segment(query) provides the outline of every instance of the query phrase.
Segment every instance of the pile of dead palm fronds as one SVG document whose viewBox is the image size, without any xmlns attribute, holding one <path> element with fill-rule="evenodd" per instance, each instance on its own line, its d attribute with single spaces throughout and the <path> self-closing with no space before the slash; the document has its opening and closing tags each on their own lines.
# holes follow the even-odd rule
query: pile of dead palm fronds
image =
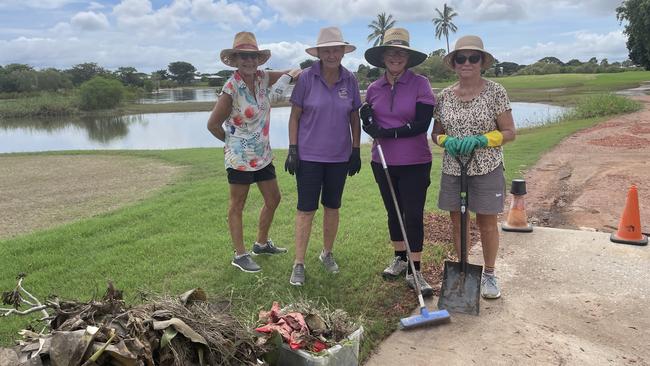
<svg viewBox="0 0 650 366">
<path fill-rule="evenodd" d="M 15 290 L 3 293 L 3 303 L 12 308 L 1 308 L 3 315 L 24 315 L 36 312 L 43 313 L 42 321 L 47 325 L 41 332 L 26 330 L 21 332 L 23 337 L 14 348 L 0 348 L 0 366 L 11 365 L 39 366 L 43 365 L 64 366 L 95 365 L 146 366 L 215 365 L 256 365 L 260 356 L 269 350 L 264 344 L 256 344 L 254 331 L 230 314 L 230 301 L 208 301 L 206 294 L 199 288 L 191 290 L 178 297 L 160 297 L 138 306 L 127 307 L 122 298 L 122 293 L 110 283 L 102 299 L 85 302 L 65 301 L 55 298 L 48 298 L 43 304 L 21 286 L 25 275 L 20 275 Z"/>
</svg>

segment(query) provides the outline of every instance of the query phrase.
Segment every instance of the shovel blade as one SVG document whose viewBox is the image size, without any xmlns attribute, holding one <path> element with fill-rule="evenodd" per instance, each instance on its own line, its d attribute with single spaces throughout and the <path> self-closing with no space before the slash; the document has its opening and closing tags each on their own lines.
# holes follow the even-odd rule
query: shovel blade
<svg viewBox="0 0 650 366">
<path fill-rule="evenodd" d="M 438 303 L 438 309 L 445 309 L 450 312 L 477 315 L 479 314 L 480 291 L 482 271 L 482 266 L 466 263 L 466 272 L 463 273 L 461 269 L 461 263 L 448 261 L 445 261 L 442 287 Z"/>
</svg>

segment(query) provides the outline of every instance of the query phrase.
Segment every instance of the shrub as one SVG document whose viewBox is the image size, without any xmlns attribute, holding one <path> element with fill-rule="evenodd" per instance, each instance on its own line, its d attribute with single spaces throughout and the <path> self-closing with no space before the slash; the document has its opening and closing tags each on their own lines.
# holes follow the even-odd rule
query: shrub
<svg viewBox="0 0 650 366">
<path fill-rule="evenodd" d="M 124 87 L 118 80 L 105 78 L 100 76 L 96 76 L 90 80 L 83 83 L 79 90 L 79 108 L 82 110 L 90 110 L 107 109 L 112 108 L 120 104 L 124 96 Z"/>
<path fill-rule="evenodd" d="M 605 116 L 624 113 L 629 113 L 637 111 L 641 109 L 642 105 L 638 102 L 622 96 L 611 94 L 600 94 L 589 96 L 580 100 L 570 115 L 571 118 L 579 119 Z"/>
</svg>

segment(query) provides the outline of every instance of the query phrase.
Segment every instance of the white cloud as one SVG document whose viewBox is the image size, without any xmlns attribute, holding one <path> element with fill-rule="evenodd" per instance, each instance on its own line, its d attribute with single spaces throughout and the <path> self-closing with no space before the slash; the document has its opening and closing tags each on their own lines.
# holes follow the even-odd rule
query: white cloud
<svg viewBox="0 0 650 366">
<path fill-rule="evenodd" d="M 106 6 L 102 4 L 94 1 L 91 1 L 88 7 L 88 10 L 95 10 L 104 9 L 105 7 Z"/>
<path fill-rule="evenodd" d="M 256 26 L 256 29 L 259 30 L 263 31 L 269 29 L 278 22 L 278 16 L 277 14 L 270 18 L 264 18 L 259 21 Z"/>
<path fill-rule="evenodd" d="M 522 64 L 531 64 L 544 57 L 549 56 L 554 56 L 565 62 L 571 59 L 578 59 L 584 62 L 592 57 L 596 57 L 600 60 L 607 57 L 610 62 L 617 61 L 621 61 L 627 59 L 628 51 L 625 45 L 626 39 L 625 35 L 620 31 L 614 31 L 604 34 L 591 33 L 585 31 L 575 32 L 573 41 L 568 43 L 550 42 L 539 42 L 534 45 L 521 47 L 511 52 L 505 52 L 497 57 L 499 60 L 508 61 L 513 61 Z"/>
<path fill-rule="evenodd" d="M 249 26 L 253 24 L 253 20 L 261 16 L 262 12 L 261 8 L 255 5 L 248 5 L 236 2 L 229 2 L 226 0 L 219 0 L 215 2 L 212 0 L 192 0 L 192 14 L 198 19 L 215 23 L 224 29 L 229 29 L 231 25 L 245 25 Z"/>
<path fill-rule="evenodd" d="M 0 0 L 0 8 L 13 8 L 26 7 L 38 9 L 55 9 L 60 8 L 70 3 L 78 2 L 78 0 L 25 0 L 21 1 L 9 0 Z"/>
<path fill-rule="evenodd" d="M 107 29 L 109 28 L 109 22 L 106 16 L 102 13 L 97 13 L 90 11 L 85 12 L 80 12 L 74 15 L 71 19 L 71 24 L 83 30 L 92 31 Z"/>
<path fill-rule="evenodd" d="M 298 66 L 300 62 L 313 57 L 308 55 L 304 50 L 310 46 L 297 42 L 283 42 L 260 44 L 260 49 L 270 49 L 272 55 L 268 63 L 263 67 L 269 67 L 273 69 L 284 69 Z"/>
<path fill-rule="evenodd" d="M 191 4 L 189 0 L 174 0 L 170 5 L 161 7 L 160 9 L 154 10 L 149 0 L 124 0 L 113 8 L 113 13 L 117 18 L 118 25 L 122 28 L 135 31 L 134 35 L 142 38 L 161 37 L 165 37 L 171 35 L 178 35 L 178 31 L 182 29 L 183 25 L 191 22 L 189 15 Z"/>
<path fill-rule="evenodd" d="M 355 19 L 366 19 L 382 12 L 392 15 L 398 22 L 421 21 L 429 21 L 436 15 L 435 8 L 442 9 L 445 2 L 444 0 L 359 0 L 355 1 L 343 0 L 315 1 L 306 6 L 302 0 L 267 0 L 268 5 L 280 14 L 281 19 L 291 25 L 296 25 L 308 20 L 322 20 L 330 22 L 347 23 Z M 545 18 L 552 19 L 557 14 L 570 14 L 601 15 L 614 14 L 616 6 L 620 5 L 620 0 L 548 0 L 544 1 L 534 0 L 461 0 L 447 2 L 459 15 L 456 19 L 463 18 L 481 21 L 510 20 L 516 21 L 533 18 Z"/>
</svg>

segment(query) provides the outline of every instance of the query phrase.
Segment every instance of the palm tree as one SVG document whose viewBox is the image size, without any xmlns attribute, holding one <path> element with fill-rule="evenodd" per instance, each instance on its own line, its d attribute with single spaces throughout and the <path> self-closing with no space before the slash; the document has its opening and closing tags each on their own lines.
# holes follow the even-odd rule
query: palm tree
<svg viewBox="0 0 650 366">
<path fill-rule="evenodd" d="M 373 32 L 367 36 L 368 43 L 374 39 L 373 47 L 379 45 L 383 43 L 384 36 L 386 31 L 394 26 L 396 22 L 390 13 L 387 17 L 385 13 L 381 13 L 377 15 L 377 19 L 372 21 L 368 26 Z"/>
<path fill-rule="evenodd" d="M 447 49 L 447 53 L 449 53 L 449 43 L 448 36 L 450 31 L 455 33 L 457 29 L 456 25 L 452 23 L 452 18 L 458 15 L 454 10 L 445 3 L 442 12 L 437 8 L 434 10 L 437 12 L 438 16 L 432 19 L 435 26 L 435 35 L 437 39 L 441 39 L 441 36 L 444 35 L 446 39 Z"/>
</svg>

